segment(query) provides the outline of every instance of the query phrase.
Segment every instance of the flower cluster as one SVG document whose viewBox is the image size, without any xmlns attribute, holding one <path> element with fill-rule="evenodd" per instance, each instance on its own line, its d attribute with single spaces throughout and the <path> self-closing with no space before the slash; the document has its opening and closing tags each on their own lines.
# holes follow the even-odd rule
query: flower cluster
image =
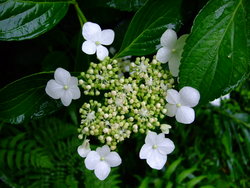
<svg viewBox="0 0 250 188">
<path fill-rule="evenodd" d="M 180 62 L 181 56 L 187 35 L 181 36 L 178 40 L 175 31 L 168 29 L 161 37 L 161 47 L 152 61 L 144 57 L 138 57 L 133 60 L 131 56 L 118 59 L 110 59 L 108 56 L 108 50 L 102 45 L 110 45 L 114 39 L 114 32 L 111 30 L 101 30 L 100 25 L 90 22 L 84 24 L 82 33 L 85 40 L 82 46 L 82 50 L 88 54 L 92 54 L 97 53 L 97 58 L 101 61 L 97 64 L 92 62 L 88 70 L 80 74 L 78 78 L 71 76 L 69 72 L 59 67 L 55 72 L 55 79 L 48 82 L 45 90 L 48 95 L 55 99 L 61 99 L 63 105 L 68 106 L 72 100 L 80 98 L 80 92 L 79 87 L 82 88 L 84 96 L 90 96 L 92 99 L 84 103 L 79 110 L 81 121 L 80 126 L 78 129 L 79 139 L 83 139 L 83 143 L 77 149 L 79 155 L 85 159 L 85 165 L 87 169 L 93 170 L 98 179 L 103 180 L 110 174 L 111 167 L 115 167 L 120 165 L 122 161 L 118 153 L 114 151 L 119 143 L 136 133 L 146 134 L 145 143 L 140 150 L 139 157 L 145 159 L 150 167 L 158 170 L 163 168 L 167 160 L 167 155 L 171 153 L 175 147 L 173 142 L 164 136 L 169 133 L 170 125 L 161 123 L 166 116 L 175 117 L 178 122 L 186 124 L 192 123 L 195 118 L 195 113 L 192 107 L 198 104 L 200 97 L 199 91 L 191 87 L 183 87 L 179 92 L 174 89 L 174 80 L 172 76 L 178 76 Z M 96 137 L 104 145 L 95 150 L 91 150 L 89 140 L 92 136 Z M 166 69 L 164 63 L 168 62 L 170 72 Z M 158 130 L 162 132 L 157 134 Z"/>
<path fill-rule="evenodd" d="M 130 63 L 130 75 L 127 77 L 122 76 L 118 78 L 119 67 L 118 62 L 121 60 L 112 60 L 108 58 L 98 64 L 91 63 L 90 67 L 86 73 L 82 73 L 79 81 L 80 85 L 84 90 L 84 95 L 99 95 L 105 91 L 104 97 L 102 103 L 96 101 L 90 100 L 89 103 L 84 103 L 80 109 L 81 119 L 81 125 L 79 129 L 79 138 L 83 138 L 83 135 L 92 135 L 97 137 L 102 143 L 110 146 L 112 150 L 116 149 L 117 144 L 127 138 L 129 138 L 132 133 L 144 133 L 148 130 L 154 130 L 155 128 L 160 126 L 160 121 L 166 116 L 167 112 L 166 106 L 167 102 L 165 99 L 167 90 L 173 87 L 174 80 L 173 80 L 168 71 L 163 69 L 161 63 L 154 59 L 150 62 L 146 57 L 141 57 Z"/>
</svg>

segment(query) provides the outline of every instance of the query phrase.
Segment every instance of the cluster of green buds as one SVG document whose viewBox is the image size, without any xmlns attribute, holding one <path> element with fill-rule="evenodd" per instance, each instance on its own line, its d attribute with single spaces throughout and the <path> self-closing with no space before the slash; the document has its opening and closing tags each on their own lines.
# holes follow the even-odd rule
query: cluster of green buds
<svg viewBox="0 0 250 188">
<path fill-rule="evenodd" d="M 113 59 L 107 58 L 98 64 L 92 63 L 86 73 L 81 73 L 80 77 L 79 84 L 84 90 L 84 95 L 99 96 L 100 100 L 98 101 L 91 100 L 87 103 L 83 104 L 79 111 L 81 115 L 81 124 L 79 130 L 79 138 L 82 139 L 86 135 L 90 135 L 95 136 L 99 139 L 101 143 L 109 145 L 112 150 L 116 149 L 118 143 L 129 137 L 133 133 L 145 133 L 149 130 L 153 130 L 160 126 L 160 122 L 165 116 L 167 111 L 166 106 L 167 103 L 165 99 L 167 89 L 173 88 L 174 80 L 166 69 L 163 68 L 161 63 L 154 58 L 152 61 L 144 57 L 138 57 L 133 61 L 129 61 L 129 74 L 119 74 L 122 72 L 120 66 L 124 61 L 121 59 Z M 128 61 L 126 58 L 126 64 Z"/>
</svg>

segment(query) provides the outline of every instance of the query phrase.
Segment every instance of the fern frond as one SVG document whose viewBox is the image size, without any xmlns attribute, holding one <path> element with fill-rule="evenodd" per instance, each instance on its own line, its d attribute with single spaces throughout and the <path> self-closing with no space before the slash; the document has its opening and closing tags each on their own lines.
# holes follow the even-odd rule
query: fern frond
<svg viewBox="0 0 250 188">
<path fill-rule="evenodd" d="M 1 161 L 0 168 L 3 169 L 7 167 L 11 169 L 16 169 L 14 168 L 20 169 L 24 167 L 45 168 L 50 168 L 54 167 L 49 157 L 44 149 L 40 147 L 37 147 L 37 143 L 34 140 L 26 139 L 26 135 L 25 133 L 21 133 L 13 137 L 7 137 L 0 141 L 0 159 Z"/>
</svg>

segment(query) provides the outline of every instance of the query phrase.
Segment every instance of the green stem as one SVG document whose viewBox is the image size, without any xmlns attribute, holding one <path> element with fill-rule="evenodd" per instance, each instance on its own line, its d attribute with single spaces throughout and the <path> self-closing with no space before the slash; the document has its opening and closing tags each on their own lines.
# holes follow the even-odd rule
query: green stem
<svg viewBox="0 0 250 188">
<path fill-rule="evenodd" d="M 83 13 L 79 7 L 78 3 L 75 1 L 74 2 L 74 6 L 76 10 L 79 21 L 80 21 L 81 26 L 82 28 L 83 24 L 87 22 L 87 20 Z"/>
</svg>

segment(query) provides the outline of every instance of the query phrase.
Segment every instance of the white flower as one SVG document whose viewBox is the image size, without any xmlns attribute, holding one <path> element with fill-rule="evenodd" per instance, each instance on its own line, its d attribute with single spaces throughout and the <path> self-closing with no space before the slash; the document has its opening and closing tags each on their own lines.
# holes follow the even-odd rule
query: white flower
<svg viewBox="0 0 250 188">
<path fill-rule="evenodd" d="M 146 159 L 146 160 L 148 164 L 151 168 L 159 170 L 162 169 L 165 164 L 167 160 L 167 154 L 169 154 L 173 151 L 175 147 L 173 142 L 170 139 L 166 138 L 165 137 L 163 133 L 161 133 L 158 135 L 154 132 L 149 131 L 145 139 L 145 143 L 142 147 L 139 154 L 140 159 Z"/>
<path fill-rule="evenodd" d="M 163 34 L 161 37 L 160 42 L 162 47 L 159 49 L 156 55 L 156 59 L 162 63 L 164 63 L 168 62 L 169 69 L 172 75 L 176 77 L 177 77 L 179 72 L 179 68 L 181 57 L 182 51 L 183 53 L 183 48 L 185 44 L 185 41 L 188 35 L 187 34 L 183 35 L 177 40 L 177 35 L 175 31 L 171 29 L 167 29 Z"/>
<path fill-rule="evenodd" d="M 199 91 L 191 87 L 183 87 L 179 92 L 173 89 L 171 89 L 167 90 L 167 94 L 166 99 L 168 103 L 166 106 L 167 110 L 167 115 L 171 117 L 175 116 L 176 120 L 181 123 L 185 124 L 189 124 L 193 122 L 195 118 L 195 113 L 193 109 L 190 107 L 193 107 L 197 105 L 199 101 L 200 97 Z"/>
<path fill-rule="evenodd" d="M 162 133 L 167 134 L 169 134 L 169 129 L 172 127 L 168 124 L 161 124 L 160 128 L 162 132 Z"/>
<path fill-rule="evenodd" d="M 111 45 L 114 39 L 114 31 L 110 29 L 101 30 L 100 26 L 98 24 L 90 22 L 88 22 L 83 25 L 82 34 L 85 40 L 86 40 L 82 45 L 82 51 L 90 55 L 97 53 L 97 58 L 100 60 L 104 60 L 104 58 L 108 56 L 109 53 L 106 47 L 102 46 L 105 45 Z"/>
<path fill-rule="evenodd" d="M 78 153 L 81 157 L 85 158 L 91 150 L 90 149 L 89 139 L 85 139 L 82 145 L 78 146 L 77 151 Z"/>
<path fill-rule="evenodd" d="M 94 170 L 94 172 L 97 178 L 101 180 L 102 180 L 106 179 L 110 172 L 110 167 L 115 167 L 120 165 L 121 163 L 121 159 L 118 153 L 116 152 L 110 152 L 110 148 L 106 145 L 102 146 L 104 147 L 98 148 L 97 147 L 96 151 L 90 151 L 85 160 L 85 164 L 86 168 L 90 170 Z"/>
<path fill-rule="evenodd" d="M 69 72 L 64 69 L 60 68 L 57 68 L 54 74 L 55 81 L 54 79 L 49 80 L 46 86 L 45 90 L 47 94 L 51 97 L 55 99 L 59 99 L 60 98 L 64 106 L 69 106 L 73 98 L 74 99 L 79 99 L 80 97 L 80 90 L 78 87 L 78 79 L 75 77 L 71 76 Z"/>
<path fill-rule="evenodd" d="M 230 99 L 230 93 L 229 93 L 225 95 L 220 97 L 221 98 L 218 98 L 210 102 L 210 104 L 212 104 L 214 106 L 220 106 L 221 105 L 221 101 L 226 99 Z"/>
</svg>

